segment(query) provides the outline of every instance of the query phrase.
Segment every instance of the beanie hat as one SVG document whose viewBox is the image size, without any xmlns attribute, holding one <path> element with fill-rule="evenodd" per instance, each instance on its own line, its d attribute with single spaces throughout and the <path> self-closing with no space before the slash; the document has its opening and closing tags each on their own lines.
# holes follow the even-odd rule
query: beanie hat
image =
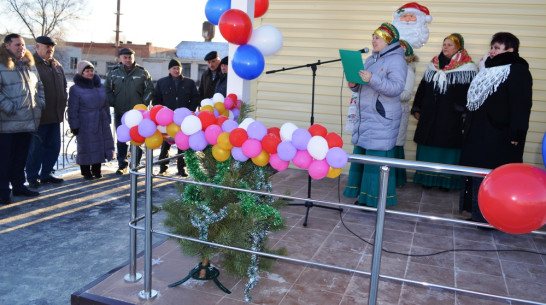
<svg viewBox="0 0 546 305">
<path fill-rule="evenodd" d="M 400 37 L 398 31 L 395 26 L 390 23 L 384 22 L 386 23 L 382 23 L 380 27 L 374 31 L 374 35 L 375 34 L 379 36 L 386 41 L 389 45 L 393 43 L 398 42 Z"/>
<path fill-rule="evenodd" d="M 220 63 L 222 65 L 228 65 L 228 56 L 227 56 L 223 58 Z"/>
<path fill-rule="evenodd" d="M 77 67 L 77 74 L 78 74 L 82 75 L 83 71 L 87 68 L 91 68 L 94 69 L 94 67 L 92 63 L 88 61 L 84 60 L 78 62 Z"/>
<path fill-rule="evenodd" d="M 406 41 L 404 40 L 400 40 L 399 42 L 402 47 L 403 47 L 404 51 L 404 55 L 407 56 L 414 55 L 413 49 L 410 44 Z"/>
<path fill-rule="evenodd" d="M 212 59 L 218 58 L 218 52 L 214 51 L 212 51 L 207 54 L 206 55 L 204 58 L 205 61 L 214 60 Z"/>
<path fill-rule="evenodd" d="M 177 66 L 181 67 L 181 62 L 174 58 L 172 59 L 171 59 L 168 65 L 168 69 L 170 70 L 173 66 Z"/>
<path fill-rule="evenodd" d="M 423 16 L 425 17 L 424 21 L 429 23 L 432 21 L 432 17 L 429 12 L 428 8 L 415 2 L 411 2 L 406 4 L 405 4 L 399 8 L 395 12 L 395 14 L 410 13 L 414 13 L 414 14 Z"/>
<path fill-rule="evenodd" d="M 457 33 L 453 33 L 444 38 L 444 40 L 449 39 L 453 41 L 458 49 L 459 50 L 464 49 L 464 40 L 461 34 Z"/>
</svg>

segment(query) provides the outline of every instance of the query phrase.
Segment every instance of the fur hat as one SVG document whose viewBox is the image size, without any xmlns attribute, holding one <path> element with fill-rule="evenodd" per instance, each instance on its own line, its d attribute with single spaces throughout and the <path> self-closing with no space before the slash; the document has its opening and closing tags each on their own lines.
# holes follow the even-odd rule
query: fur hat
<svg viewBox="0 0 546 305">
<path fill-rule="evenodd" d="M 458 50 L 464 49 L 464 40 L 461 34 L 457 33 L 453 33 L 444 38 L 444 40 L 449 39 L 453 41 L 458 48 Z"/>
<path fill-rule="evenodd" d="M 206 61 L 212 60 L 219 57 L 218 52 L 216 51 L 212 51 L 208 53 L 204 58 L 205 62 Z"/>
<path fill-rule="evenodd" d="M 404 40 L 400 40 L 399 42 L 402 47 L 403 47 L 404 51 L 404 55 L 407 56 L 414 55 L 414 53 L 413 49 L 410 44 L 406 41 Z"/>
<path fill-rule="evenodd" d="M 228 56 L 225 57 L 221 60 L 220 65 L 228 65 Z"/>
<path fill-rule="evenodd" d="M 77 65 L 77 74 L 78 74 L 82 75 L 83 71 L 87 68 L 94 68 L 93 64 L 90 62 L 85 60 L 81 60 Z"/>
<path fill-rule="evenodd" d="M 171 59 L 168 65 L 168 69 L 170 70 L 173 66 L 177 66 L 181 67 L 182 66 L 180 62 L 180 61 L 176 60 L 178 59 L 172 58 L 174 59 Z"/>
<path fill-rule="evenodd" d="M 373 34 L 375 34 L 379 36 L 383 39 L 390 45 L 390 44 L 398 42 L 400 37 L 399 33 L 395 26 L 390 23 L 385 22 L 381 24 L 379 28 L 375 30 Z"/>
</svg>

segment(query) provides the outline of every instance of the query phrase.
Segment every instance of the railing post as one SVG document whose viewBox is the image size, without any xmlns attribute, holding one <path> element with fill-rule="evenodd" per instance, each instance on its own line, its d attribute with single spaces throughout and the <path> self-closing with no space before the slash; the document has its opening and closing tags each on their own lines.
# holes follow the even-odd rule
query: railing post
<svg viewBox="0 0 546 305">
<path fill-rule="evenodd" d="M 125 274 L 124 280 L 129 283 L 133 283 L 138 281 L 142 278 L 142 274 L 136 272 L 136 263 L 137 257 L 136 253 L 137 235 L 136 229 L 130 227 L 130 239 L 129 250 L 130 254 L 129 263 L 129 274 Z M 134 174 L 130 174 L 131 181 L 130 192 L 130 221 L 133 222 L 137 217 L 137 180 L 138 176 Z M 130 169 L 133 170 L 137 166 L 136 162 L 137 158 L 137 146 L 131 144 L 130 147 L 131 151 L 130 164 Z"/>
<path fill-rule="evenodd" d="M 384 165 L 380 167 L 380 176 L 379 193 L 377 209 L 376 223 L 374 247 L 372 261 L 371 274 L 369 292 L 369 305 L 375 305 L 377 300 L 377 293 L 379 281 L 379 276 L 380 270 L 383 233 L 385 214 L 388 183 L 389 172 L 390 168 Z"/>
<path fill-rule="evenodd" d="M 158 292 L 152 289 L 152 242 L 152 182 L 153 160 L 153 150 L 147 147 L 146 149 L 145 192 L 145 247 L 144 270 L 144 290 L 139 292 L 139 298 L 148 300 L 157 297 Z"/>
</svg>

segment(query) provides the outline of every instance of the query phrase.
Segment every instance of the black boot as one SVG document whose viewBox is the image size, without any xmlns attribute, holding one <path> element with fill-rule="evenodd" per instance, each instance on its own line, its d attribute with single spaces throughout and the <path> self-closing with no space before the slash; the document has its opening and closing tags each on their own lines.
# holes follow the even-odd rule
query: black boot
<svg viewBox="0 0 546 305">
<path fill-rule="evenodd" d="M 97 178 L 101 178 L 103 177 L 101 173 L 101 163 L 96 163 L 91 166 L 91 170 L 94 177 Z"/>
<path fill-rule="evenodd" d="M 93 178 L 92 173 L 91 175 L 91 170 L 90 165 L 80 165 L 80 167 L 81 173 L 84 178 L 84 179 L 88 180 L 92 180 Z"/>
</svg>

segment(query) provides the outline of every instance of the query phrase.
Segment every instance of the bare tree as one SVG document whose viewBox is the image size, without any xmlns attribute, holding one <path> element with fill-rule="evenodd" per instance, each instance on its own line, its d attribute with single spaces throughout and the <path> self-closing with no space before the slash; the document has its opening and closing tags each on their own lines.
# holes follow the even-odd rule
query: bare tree
<svg viewBox="0 0 546 305">
<path fill-rule="evenodd" d="M 62 25 L 67 22 L 78 19 L 78 13 L 87 0 L 0 0 L 1 1 L 7 3 L 9 11 L 16 14 L 18 18 L 28 29 L 33 37 L 42 36 L 58 36 L 62 31 Z"/>
</svg>

